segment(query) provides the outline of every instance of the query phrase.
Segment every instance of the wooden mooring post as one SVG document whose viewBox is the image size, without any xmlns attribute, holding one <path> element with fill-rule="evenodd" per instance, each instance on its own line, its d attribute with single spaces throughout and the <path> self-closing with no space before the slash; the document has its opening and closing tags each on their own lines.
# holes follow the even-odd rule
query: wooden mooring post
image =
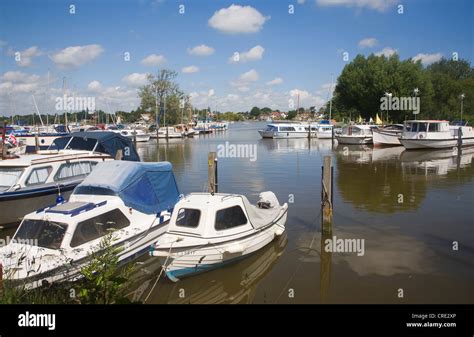
<svg viewBox="0 0 474 337">
<path fill-rule="evenodd" d="M 324 159 L 322 169 L 322 176 L 321 199 L 321 208 L 322 234 L 332 234 L 332 226 L 333 204 L 333 169 L 331 165 L 332 157 L 330 156 L 325 156 Z"/>
<path fill-rule="evenodd" d="M 208 155 L 208 191 L 213 194 L 218 192 L 218 168 L 216 152 L 210 152 Z"/>
<path fill-rule="evenodd" d="M 7 148 L 5 144 L 6 132 L 6 123 L 2 121 L 1 123 L 0 121 L 0 143 L 1 141 L 0 148 L 0 155 L 2 160 L 7 157 L 6 156 L 7 152 Z"/>
</svg>

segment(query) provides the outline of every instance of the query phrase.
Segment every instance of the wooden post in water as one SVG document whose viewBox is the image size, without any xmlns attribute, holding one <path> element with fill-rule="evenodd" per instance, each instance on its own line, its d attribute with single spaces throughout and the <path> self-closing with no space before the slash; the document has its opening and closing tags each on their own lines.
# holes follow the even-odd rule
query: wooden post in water
<svg viewBox="0 0 474 337">
<path fill-rule="evenodd" d="M 333 186 L 332 181 L 333 172 L 331 164 L 332 156 L 325 156 L 324 158 L 322 170 L 322 181 L 321 202 L 322 224 L 322 234 L 332 234 L 332 219 L 333 207 L 332 200 L 333 202 L 332 194 L 332 190 Z"/>
<path fill-rule="evenodd" d="M 218 191 L 217 170 L 217 159 L 216 152 L 210 152 L 208 155 L 208 189 L 209 193 L 217 193 Z"/>
<path fill-rule="evenodd" d="M 458 136 L 457 141 L 458 151 L 460 151 L 462 147 L 462 127 L 461 125 L 458 129 Z"/>
<path fill-rule="evenodd" d="M 3 294 L 3 266 L 1 262 L 0 263 L 0 296 L 4 295 Z"/>
<path fill-rule="evenodd" d="M 136 126 L 135 124 L 133 131 L 133 138 L 134 146 L 136 146 L 137 141 L 136 137 L 137 139 L 136 135 L 137 136 L 136 130 Z"/>
</svg>

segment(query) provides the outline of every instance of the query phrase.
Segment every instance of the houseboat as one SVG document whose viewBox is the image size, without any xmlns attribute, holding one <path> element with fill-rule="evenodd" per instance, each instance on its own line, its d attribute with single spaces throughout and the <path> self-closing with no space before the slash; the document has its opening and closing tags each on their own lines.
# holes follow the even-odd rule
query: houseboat
<svg viewBox="0 0 474 337">
<path fill-rule="evenodd" d="M 381 128 L 373 129 L 373 143 L 375 146 L 379 146 L 392 145 L 397 146 L 401 145 L 400 140 L 401 135 L 403 131 L 403 124 L 391 124 L 385 126 Z"/>
<path fill-rule="evenodd" d="M 359 145 L 366 144 L 372 144 L 373 140 L 373 135 L 372 130 L 377 127 L 371 125 L 358 124 L 360 125 L 350 125 L 342 128 L 342 132 L 335 136 L 339 144 Z"/>
<path fill-rule="evenodd" d="M 309 126 L 299 123 L 272 123 L 267 125 L 266 129 L 262 130 L 257 130 L 262 138 L 271 138 L 275 139 L 286 138 L 307 138 L 309 135 Z M 316 136 L 316 126 L 311 124 L 311 130 L 312 136 Z"/>
</svg>

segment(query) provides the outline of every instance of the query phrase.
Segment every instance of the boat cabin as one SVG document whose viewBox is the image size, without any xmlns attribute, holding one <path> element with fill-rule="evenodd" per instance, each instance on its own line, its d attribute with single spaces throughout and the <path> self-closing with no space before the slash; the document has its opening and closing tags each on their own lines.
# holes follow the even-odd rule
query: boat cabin
<svg viewBox="0 0 474 337">
<path fill-rule="evenodd" d="M 204 238 L 213 238 L 236 234 L 258 228 L 268 224 L 268 218 L 262 218 L 255 206 L 251 204 L 245 196 L 224 194 L 192 193 L 184 198 L 176 204 L 175 209 L 171 218 L 168 233 L 177 235 L 184 234 Z M 275 218 L 274 214 L 269 214 L 269 218 Z M 279 207 L 274 212 L 280 212 Z M 273 213 L 271 209 L 266 211 Z"/>
</svg>

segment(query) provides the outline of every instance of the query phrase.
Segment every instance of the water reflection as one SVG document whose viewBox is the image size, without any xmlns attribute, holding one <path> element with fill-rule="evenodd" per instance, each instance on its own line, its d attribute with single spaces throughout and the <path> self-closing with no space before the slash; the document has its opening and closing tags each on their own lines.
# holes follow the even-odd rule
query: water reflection
<svg viewBox="0 0 474 337">
<path fill-rule="evenodd" d="M 426 195 L 430 185 L 427 180 L 438 180 L 443 176 L 450 177 L 449 173 L 456 172 L 462 174 L 453 174 L 449 181 L 451 185 L 471 180 L 474 175 L 472 160 L 474 153 L 474 148 L 467 148 L 460 152 L 451 150 L 433 151 L 407 151 L 402 147 L 374 148 L 367 146 L 355 146 L 340 145 L 336 147 L 337 186 L 344 201 L 352 203 L 355 207 L 364 209 L 371 212 L 392 213 L 404 210 L 414 210 L 419 208 Z M 419 179 L 420 175 L 424 179 Z"/>
<path fill-rule="evenodd" d="M 172 283 L 167 280 L 161 280 L 151 294 L 147 303 L 194 304 L 214 304 L 223 303 L 234 304 L 238 303 L 242 304 L 253 303 L 258 284 L 270 271 L 284 251 L 287 243 L 287 235 L 285 234 L 262 249 L 239 262 L 227 266 L 219 269 L 184 279 L 176 283 Z M 143 301 L 147 297 L 160 270 L 158 259 L 147 259 L 147 264 L 141 267 L 136 277 L 137 289 L 130 293 L 130 298 L 135 301 Z"/>
</svg>

